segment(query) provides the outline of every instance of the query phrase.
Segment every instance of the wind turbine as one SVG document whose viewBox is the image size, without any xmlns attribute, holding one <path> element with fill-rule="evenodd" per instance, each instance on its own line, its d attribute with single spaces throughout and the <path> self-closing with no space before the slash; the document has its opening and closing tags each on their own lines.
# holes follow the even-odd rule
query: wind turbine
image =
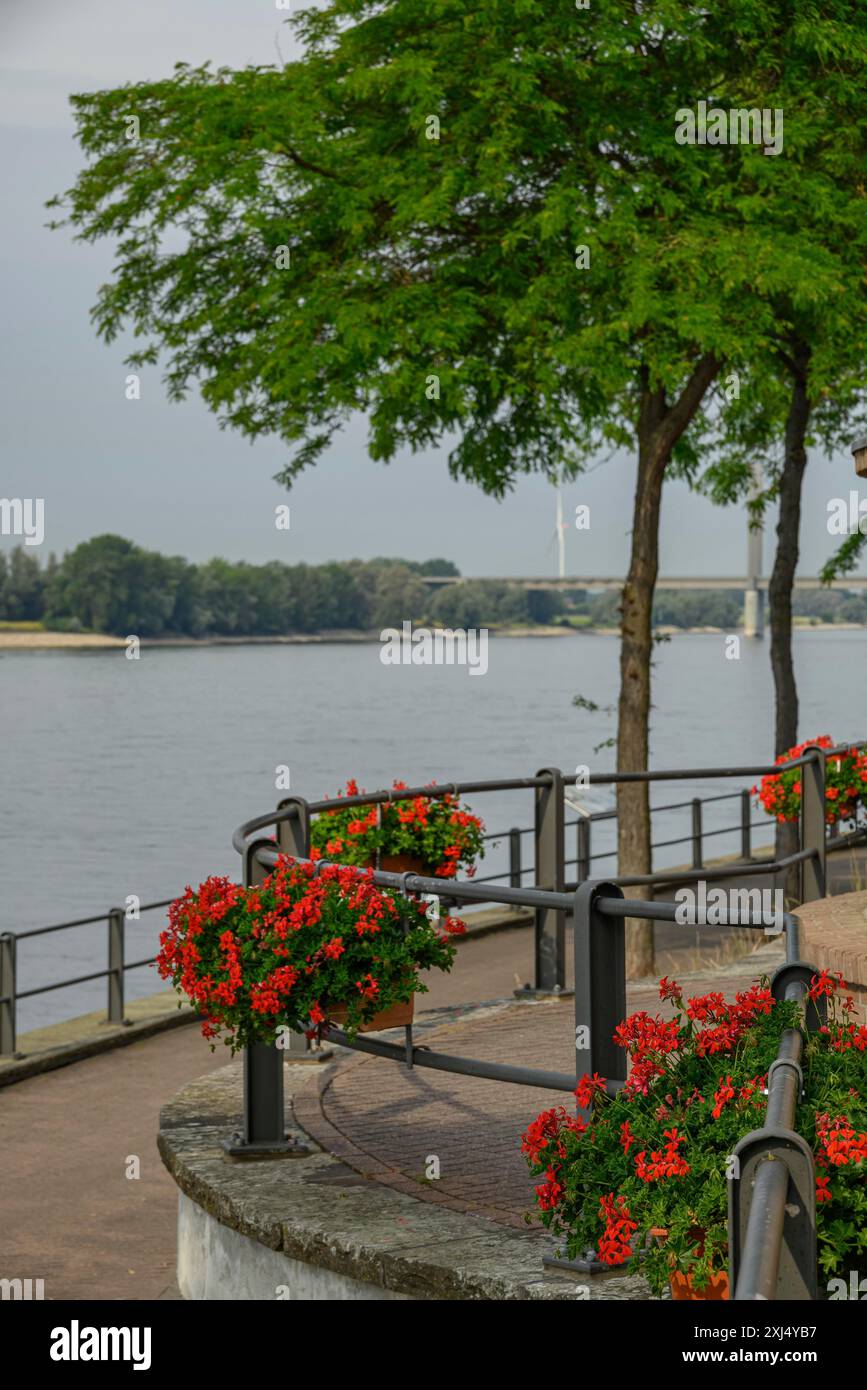
<svg viewBox="0 0 867 1390">
<path fill-rule="evenodd" d="M 557 473 L 555 483 L 555 525 L 553 535 L 548 547 L 556 540 L 558 548 L 558 577 L 562 579 L 566 578 L 565 559 L 565 534 L 567 525 L 563 518 L 563 507 L 562 492 L 560 484 L 560 475 Z"/>
</svg>

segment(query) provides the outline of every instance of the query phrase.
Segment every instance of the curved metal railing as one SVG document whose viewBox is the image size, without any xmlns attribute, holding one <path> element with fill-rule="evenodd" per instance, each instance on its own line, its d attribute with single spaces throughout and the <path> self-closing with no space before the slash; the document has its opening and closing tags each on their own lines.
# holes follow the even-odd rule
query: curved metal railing
<svg viewBox="0 0 867 1390">
<path fill-rule="evenodd" d="M 445 892 L 459 904 L 482 902 L 532 908 L 536 916 L 537 987 L 564 993 L 566 916 L 571 915 L 574 938 L 576 1074 L 599 1073 L 612 1095 L 626 1082 L 626 1054 L 614 1044 L 614 1030 L 626 1015 L 625 944 L 626 918 L 684 923 L 681 904 L 625 898 L 623 887 L 779 873 L 800 865 L 804 899 L 824 896 L 826 841 L 825 761 L 852 745 L 826 750 L 811 748 L 787 766 L 803 768 L 799 849 L 778 859 L 677 872 L 625 876 L 605 882 L 588 879 L 570 891 L 565 882 L 563 778 L 558 769 L 544 769 L 533 778 L 470 782 L 365 793 L 339 798 L 339 807 L 369 806 L 417 797 L 530 789 L 536 794 L 536 874 L 554 881 L 531 886 L 492 886 L 492 881 L 446 880 Z M 801 1048 L 786 1034 L 769 1078 L 767 1126 L 740 1141 L 757 1181 L 737 1184 L 729 1215 L 733 1297 L 738 1298 L 816 1298 L 814 1170 L 810 1148 L 790 1129 L 795 1120 L 790 1081 Z M 274 811 L 247 821 L 234 832 L 233 844 L 243 858 L 245 883 L 259 882 L 284 854 L 311 864 L 316 874 L 331 861 L 309 859 L 310 817 L 336 808 L 333 800 L 313 802 L 290 796 Z M 246 1051 L 244 1131 L 224 1145 L 234 1157 L 280 1153 L 294 1142 L 283 1134 L 283 1056 L 274 1048 L 259 1044 Z M 330 1024 L 326 1037 L 344 1046 L 400 1063 L 553 1090 L 572 1091 L 576 1079 L 571 1075 L 417 1048 L 408 1026 L 403 1046 L 374 1037 L 350 1037 Z M 758 766 L 589 775 L 589 785 L 756 776 L 778 773 L 778 764 Z M 786 934 L 786 965 L 774 978 L 776 997 L 804 999 L 813 968 L 799 961 L 799 926 L 796 914 L 782 913 L 778 925 Z M 380 886 L 407 895 L 444 895 L 441 878 L 343 865 Z M 715 925 L 739 928 L 768 927 L 763 914 L 722 912 Z M 258 836 L 269 825 L 277 828 L 276 842 Z M 685 925 L 708 925 L 692 913 Z M 800 1168 L 786 1156 L 795 1151 Z"/>
<path fill-rule="evenodd" d="M 825 763 L 854 745 L 845 744 L 826 751 L 813 747 L 785 766 L 803 768 L 799 848 L 787 856 L 706 867 L 701 863 L 703 838 L 724 830 L 703 830 L 700 807 L 706 802 L 726 800 L 727 794 L 652 808 L 653 813 L 693 807 L 693 835 L 661 842 L 655 848 L 693 840 L 693 868 L 594 880 L 590 876 L 591 855 L 588 824 L 617 817 L 615 811 L 596 812 L 567 823 L 563 795 L 567 782 L 558 768 L 543 769 L 533 777 L 492 779 L 377 791 L 311 802 L 296 796 L 236 828 L 231 842 L 242 857 L 246 883 L 259 882 L 284 854 L 313 863 L 317 873 L 327 861 L 309 861 L 310 817 L 332 810 L 391 803 L 418 797 L 471 796 L 491 792 L 532 791 L 535 802 L 535 826 L 485 836 L 488 840 L 534 834 L 534 867 L 523 869 L 514 854 L 507 873 L 469 881 L 373 869 L 373 882 L 406 895 L 433 895 L 462 904 L 497 904 L 534 911 L 535 992 L 566 995 L 565 922 L 571 917 L 574 938 L 576 1039 L 576 1075 L 594 1071 L 605 1076 L 612 1095 L 626 1082 L 626 1056 L 613 1042 L 613 1032 L 625 1015 L 625 922 L 627 918 L 706 926 L 671 902 L 626 899 L 622 889 L 775 874 L 800 867 L 802 901 L 824 896 L 826 845 Z M 802 1251 L 816 1248 L 813 1188 L 800 1206 L 790 1200 L 793 1185 L 802 1196 L 810 1186 L 812 1155 L 790 1162 L 786 1181 L 772 1161 L 791 1152 L 791 1084 L 798 1046 L 785 1038 L 770 1087 L 766 1128 L 743 1139 L 757 1176 L 755 1184 L 743 1185 L 729 1224 L 733 1266 L 739 1264 L 735 1298 L 773 1297 L 784 1286 L 788 1297 L 815 1297 L 815 1269 L 811 1279 Z M 124 960 L 124 911 L 115 908 L 104 914 L 17 933 L 0 933 L 0 1054 L 14 1052 L 16 1000 L 103 977 L 109 981 L 109 1018 L 122 1022 L 124 972 L 153 962 Z M 16 941 L 100 921 L 109 924 L 109 968 L 18 993 L 15 986 Z M 275 1047 L 258 1044 L 245 1052 L 244 1131 L 224 1146 L 233 1157 L 277 1156 L 292 1146 L 284 1134 L 283 1053 Z M 326 1031 L 329 1041 L 409 1065 L 560 1091 L 573 1091 L 575 1075 L 459 1056 L 416 1046 L 409 1028 L 403 1046 L 373 1036 L 350 1038 L 331 1024 Z M 756 777 L 780 772 L 777 763 L 741 767 L 590 773 L 582 786 Z M 811 968 L 798 961 L 798 918 L 783 912 L 778 927 L 786 933 L 785 992 L 778 997 L 803 998 Z M 736 928 L 768 927 L 763 915 L 728 913 L 712 925 Z M 575 861 L 565 860 L 564 832 L 575 825 L 579 832 L 579 854 Z M 864 826 L 832 840 L 834 849 L 864 840 Z M 789 1210 L 802 1212 L 796 1240 L 786 1230 Z M 573 861 L 581 871 L 576 882 L 567 882 L 565 869 Z M 742 843 L 748 847 L 750 822 L 741 816 Z M 520 885 L 527 872 L 538 880 L 531 888 Z M 167 906 L 167 900 L 142 906 L 139 912 Z M 271 826 L 277 833 L 271 840 L 259 834 Z M 793 1239 L 802 1255 L 792 1257 Z M 344 865 L 365 876 L 371 871 Z"/>
<path fill-rule="evenodd" d="M 130 961 L 125 956 L 125 928 L 129 918 L 122 908 L 113 907 L 91 916 L 18 932 L 0 932 L 0 1057 L 16 1054 L 17 1008 L 20 1001 L 105 978 L 108 989 L 107 1021 L 121 1023 L 124 1017 L 126 973 L 155 964 L 152 956 Z M 688 883 L 700 877 L 712 882 L 732 877 L 769 875 L 809 862 L 821 872 L 809 875 L 806 897 L 821 895 L 823 868 L 815 847 L 780 860 L 753 857 L 750 831 L 769 822 L 752 820 L 750 790 L 740 791 L 651 806 L 651 817 L 689 808 L 692 814 L 692 833 L 652 842 L 652 851 L 684 844 L 692 845 L 692 868 L 659 870 L 651 874 L 614 877 L 621 886 L 658 888 Z M 17 944 L 46 934 L 105 922 L 108 927 L 107 969 L 86 972 L 24 990 L 18 988 Z M 508 843 L 509 865 L 503 872 L 474 876 L 474 885 L 506 882 L 515 889 L 531 874 L 537 881 L 549 828 L 536 825 L 486 833 L 485 841 Z M 534 777 L 468 782 L 360 794 L 357 798 L 339 798 L 342 805 L 384 803 L 421 794 L 434 795 L 455 792 L 460 795 L 550 788 L 557 776 L 565 789 L 567 782 L 554 768 Z M 577 831 L 577 855 L 563 858 L 560 887 L 569 892 L 592 876 L 593 866 L 617 856 L 616 848 L 592 853 L 591 827 L 618 819 L 616 809 L 584 813 L 574 820 L 563 819 L 562 833 Z M 671 769 L 629 774 L 592 773 L 587 780 L 591 786 L 643 780 L 648 782 L 764 775 L 779 770 L 776 763 L 743 768 Z M 704 844 L 709 838 L 741 832 L 740 860 L 714 866 L 704 865 Z M 298 815 L 294 804 L 248 821 L 234 833 L 233 845 L 240 852 L 250 834 Z M 740 823 L 710 828 L 704 826 L 703 807 L 738 798 L 741 803 Z M 848 835 L 839 835 L 832 825 L 827 850 L 838 852 L 864 840 L 867 829 L 863 825 Z M 545 989 L 558 983 L 545 977 L 549 960 L 537 945 L 535 989 Z M 534 864 L 522 864 L 521 840 L 527 836 L 534 837 Z M 325 799 L 304 804 L 310 816 L 338 805 L 336 800 Z M 142 914 L 169 906 L 170 898 L 142 905 L 137 911 Z M 845 744 L 824 752 L 824 759 L 843 753 L 853 745 Z M 807 753 L 788 766 L 807 766 L 812 757 Z M 548 849 L 557 882 L 557 854 Z M 496 902 L 493 893 L 473 901 Z M 577 872 L 573 879 L 565 874 L 573 866 Z"/>
</svg>

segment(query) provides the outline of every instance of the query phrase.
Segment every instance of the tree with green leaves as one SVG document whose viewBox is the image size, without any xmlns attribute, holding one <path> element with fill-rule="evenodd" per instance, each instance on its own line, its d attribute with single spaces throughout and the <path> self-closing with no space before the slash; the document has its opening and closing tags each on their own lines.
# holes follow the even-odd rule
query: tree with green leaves
<svg viewBox="0 0 867 1390">
<path fill-rule="evenodd" d="M 45 575 L 41 569 L 37 555 L 31 550 L 19 545 L 14 548 L 8 558 L 0 551 L 0 619 L 18 622 L 39 620 L 43 616 L 45 591 Z"/>
<path fill-rule="evenodd" d="M 794 293 L 812 275 L 810 222 L 780 251 L 763 213 L 802 173 L 754 144 L 692 145 L 675 139 L 678 112 L 706 98 L 748 93 L 752 107 L 774 92 L 780 71 L 761 66 L 765 45 L 778 55 L 780 31 L 820 79 L 839 30 L 860 25 L 856 5 L 831 0 L 829 18 L 794 0 L 733 0 L 720 14 L 685 0 L 598 0 L 588 10 L 530 0 L 485 0 L 470 9 L 458 0 L 336 0 L 293 20 L 305 55 L 281 69 L 178 68 L 173 78 L 73 98 L 87 166 L 65 200 L 69 220 L 83 239 L 115 238 L 117 266 L 93 310 L 97 329 L 109 341 L 127 325 L 146 343 L 127 359 L 140 367 L 165 359 L 168 394 L 179 399 L 194 383 L 223 423 L 248 435 L 277 434 L 296 448 L 281 475 L 287 483 L 319 456 L 353 412 L 366 414 L 374 459 L 450 441 L 450 470 L 499 498 L 527 471 L 569 479 L 599 442 L 630 447 L 637 457 L 631 555 L 622 601 L 618 765 L 626 773 L 647 767 L 653 600 L 663 482 L 673 472 L 695 473 L 708 424 L 707 409 L 723 369 L 759 360 L 774 327 L 771 290 Z M 633 782 L 618 789 L 620 872 L 650 870 L 648 788 Z M 632 972 L 652 969 L 652 934 L 646 925 L 631 932 Z"/>
<path fill-rule="evenodd" d="M 188 568 L 185 560 L 145 550 L 117 535 L 105 534 L 82 543 L 65 555 L 52 580 L 46 616 L 49 626 L 57 619 L 74 618 L 82 628 L 123 636 L 133 634 L 146 636 L 157 635 L 171 627 L 177 597 Z"/>
<path fill-rule="evenodd" d="M 798 703 L 792 648 L 792 602 L 799 551 L 803 481 L 809 448 L 821 446 L 827 454 L 847 445 L 862 418 L 867 369 L 867 193 L 867 127 L 862 77 L 867 49 L 867 19 L 838 4 L 800 46 L 783 30 L 765 49 L 765 64 L 776 74 L 775 103 L 785 112 L 786 154 L 794 177 L 761 213 L 777 237 L 781 260 L 809 234 L 808 251 L 813 270 L 790 287 L 781 278 L 769 288 L 775 319 L 763 358 L 751 364 L 741 395 L 725 413 L 721 452 L 702 480 L 717 500 L 728 501 L 749 494 L 753 465 L 762 462 L 768 486 L 752 503 L 753 520 L 758 522 L 770 501 L 778 502 L 777 542 L 769 590 L 770 652 L 775 691 L 775 752 L 780 755 L 798 742 Z"/>
</svg>

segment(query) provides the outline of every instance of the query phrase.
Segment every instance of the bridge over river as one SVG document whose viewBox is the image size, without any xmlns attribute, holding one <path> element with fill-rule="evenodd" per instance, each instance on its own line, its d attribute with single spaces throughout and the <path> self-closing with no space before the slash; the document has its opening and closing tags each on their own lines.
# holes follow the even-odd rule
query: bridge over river
<svg viewBox="0 0 867 1390">
<path fill-rule="evenodd" d="M 679 576 L 659 578 L 656 582 L 656 590 L 713 591 L 742 591 L 744 595 L 743 625 L 746 637 L 761 637 L 764 630 L 765 595 L 770 581 L 756 574 L 751 577 L 727 576 Z M 422 575 L 421 579 L 431 591 L 467 582 L 504 584 L 529 590 L 576 592 L 621 591 L 624 581 L 623 576 L 609 577 L 564 576 L 546 577 L 499 576 L 495 577 L 435 575 Z M 828 587 L 850 591 L 863 591 L 867 586 L 867 577 L 849 577 L 833 581 L 825 587 L 819 578 L 796 577 L 794 584 L 795 590 L 812 590 Z"/>
<path fill-rule="evenodd" d="M 530 590 L 587 591 L 618 591 L 623 587 L 624 577 L 581 577 L 455 576 L 421 575 L 422 582 L 433 589 L 468 582 L 505 584 Z M 658 578 L 655 588 L 663 590 L 721 591 L 767 591 L 770 580 L 763 578 L 752 579 L 739 576 L 677 576 Z M 867 577 L 850 576 L 844 579 L 835 580 L 829 585 L 824 585 L 819 578 L 797 577 L 793 586 L 798 590 L 811 590 L 826 587 L 851 591 L 867 590 Z"/>
</svg>

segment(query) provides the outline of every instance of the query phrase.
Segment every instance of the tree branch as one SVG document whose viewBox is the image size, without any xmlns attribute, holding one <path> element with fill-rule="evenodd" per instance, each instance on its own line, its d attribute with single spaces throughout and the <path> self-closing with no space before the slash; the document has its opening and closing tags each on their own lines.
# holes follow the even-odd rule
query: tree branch
<svg viewBox="0 0 867 1390">
<path fill-rule="evenodd" d="M 692 420 L 707 389 L 722 367 L 722 361 L 712 352 L 708 352 L 697 362 L 690 377 L 677 400 L 669 409 L 659 428 L 657 441 L 661 458 L 667 462 L 671 450 L 676 444 Z"/>
<path fill-rule="evenodd" d="M 345 182 L 332 172 L 303 158 L 296 150 L 289 146 L 285 146 L 285 152 L 288 157 L 297 167 L 306 171 L 314 173 L 339 183 Z"/>
</svg>

